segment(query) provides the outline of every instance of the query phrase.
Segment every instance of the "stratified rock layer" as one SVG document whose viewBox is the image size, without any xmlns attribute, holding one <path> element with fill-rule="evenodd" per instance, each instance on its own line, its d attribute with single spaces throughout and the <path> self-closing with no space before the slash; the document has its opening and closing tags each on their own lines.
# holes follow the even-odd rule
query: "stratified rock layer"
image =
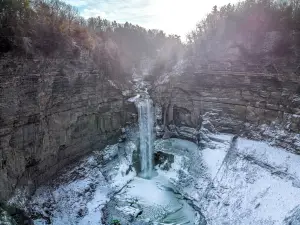
<svg viewBox="0 0 300 225">
<path fill-rule="evenodd" d="M 157 104 L 163 106 L 164 117 L 164 124 L 173 124 L 180 126 L 199 127 L 203 121 L 209 120 L 217 131 L 233 133 L 246 136 L 252 138 L 268 139 L 274 141 L 276 144 L 289 149 L 295 152 L 300 152 L 299 134 L 300 130 L 300 78 L 296 73 L 278 74 L 252 73 L 224 71 L 199 71 L 201 72 L 184 74 L 171 78 L 169 82 L 157 86 L 153 93 Z M 265 132 L 264 126 L 280 131 L 272 134 Z"/>
<path fill-rule="evenodd" d="M 9 57 L 2 58 L 0 65 L 0 81 L 1 85 L 0 100 L 1 109 L 0 116 L 0 191 L 0 200 L 7 199 L 15 188 L 21 186 L 27 186 L 33 188 L 53 175 L 63 167 L 77 158 L 93 150 L 102 148 L 110 142 L 115 141 L 121 130 L 126 123 L 134 120 L 135 106 L 127 102 L 122 94 L 123 88 L 113 82 L 105 70 L 99 69 L 88 57 L 75 60 L 65 59 L 29 59 Z"/>
</svg>

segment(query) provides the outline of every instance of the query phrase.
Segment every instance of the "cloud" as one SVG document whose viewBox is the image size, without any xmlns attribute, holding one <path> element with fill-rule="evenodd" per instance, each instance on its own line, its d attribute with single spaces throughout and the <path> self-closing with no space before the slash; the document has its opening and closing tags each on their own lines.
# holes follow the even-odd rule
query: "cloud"
<svg viewBox="0 0 300 225">
<path fill-rule="evenodd" d="M 149 29 L 160 29 L 169 34 L 178 34 L 183 37 L 195 27 L 196 23 L 206 16 L 211 11 L 213 6 L 216 5 L 221 6 L 228 3 L 228 0 L 213 0 L 209 1 L 205 0 L 66 0 L 64 1 L 78 8 L 82 16 L 86 18 L 99 16 L 112 21 L 116 20 L 117 22 L 124 23 L 127 21 L 131 23 L 139 25 Z M 237 0 L 231 0 L 232 3 L 239 1 Z"/>
</svg>

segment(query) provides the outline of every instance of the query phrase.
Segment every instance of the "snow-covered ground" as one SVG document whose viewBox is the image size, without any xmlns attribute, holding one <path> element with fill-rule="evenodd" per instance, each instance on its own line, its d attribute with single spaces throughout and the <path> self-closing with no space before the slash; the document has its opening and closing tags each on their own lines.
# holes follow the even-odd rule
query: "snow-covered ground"
<svg viewBox="0 0 300 225">
<path fill-rule="evenodd" d="M 300 156 L 291 153 L 280 148 L 273 147 L 264 142 L 253 141 L 241 138 L 234 139 L 232 135 L 221 134 L 207 135 L 209 140 L 201 150 L 195 143 L 178 139 L 155 140 L 154 150 L 174 155 L 174 160 L 168 170 L 158 164 L 155 168 L 157 176 L 149 180 L 136 177 L 136 172 L 133 166 L 133 154 L 137 154 L 137 142 L 129 138 L 127 142 L 109 146 L 103 151 L 98 151 L 83 160 L 76 166 L 68 169 L 53 182 L 38 189 L 26 209 L 36 215 L 35 224 L 41 225 L 50 222 L 54 225 L 91 225 L 108 224 L 111 219 L 118 219 L 123 221 L 122 225 L 127 224 L 177 224 L 189 218 L 189 223 L 215 225 L 227 224 L 234 225 L 247 224 L 264 225 L 300 225 L 300 166 Z"/>
<path fill-rule="evenodd" d="M 300 156 L 287 152 L 282 149 L 269 146 L 267 143 L 252 141 L 245 139 L 238 139 L 236 145 L 232 148 L 222 166 L 212 182 L 212 188 L 208 189 L 206 195 L 208 197 L 203 198 L 200 205 L 207 220 L 208 224 L 222 224 L 226 223 L 234 225 L 241 224 L 279 224 L 288 224 L 285 220 L 296 207 L 300 205 L 300 189 L 299 181 L 300 169 Z"/>
<path fill-rule="evenodd" d="M 185 155 L 186 161 L 180 167 L 176 166 L 172 166 L 172 168 L 181 168 L 175 173 L 179 174 L 179 178 L 171 179 L 175 187 L 186 197 L 193 200 L 194 204 L 199 207 L 206 220 L 207 224 L 217 225 L 222 224 L 238 225 L 243 224 L 253 224 L 257 225 L 274 224 L 300 224 L 300 213 L 299 209 L 300 201 L 300 184 L 299 180 L 300 170 L 300 156 L 286 151 L 284 149 L 273 147 L 267 143 L 238 138 L 236 142 L 231 141 L 233 135 L 212 135 L 209 137 L 213 140 L 206 148 L 197 151 L 201 152 L 200 157 L 196 159 L 205 172 L 201 172 L 195 173 L 189 165 L 198 166 L 195 162 L 195 154 L 191 151 L 180 155 Z M 172 140 L 160 140 L 160 146 L 170 146 L 164 150 L 167 152 L 173 151 L 177 155 L 179 150 L 185 150 L 186 141 L 174 139 Z M 185 178 L 189 182 L 183 182 Z"/>
<path fill-rule="evenodd" d="M 130 183 L 108 203 L 105 209 L 107 216 L 106 222 L 112 221 L 114 219 L 119 220 L 122 225 L 133 224 L 131 223 L 140 224 L 139 222 L 146 222 L 150 224 L 180 224 L 193 225 L 197 222 L 199 215 L 180 195 L 173 192 L 172 186 L 164 176 L 158 175 L 149 180 L 137 177 L 133 179 Z"/>
<path fill-rule="evenodd" d="M 97 225 L 102 224 L 102 209 L 113 194 L 121 189 L 131 180 L 136 176 L 134 169 L 130 170 L 132 152 L 136 147 L 133 142 L 128 142 L 122 146 L 122 151 L 119 151 L 119 145 L 108 146 L 102 153 L 96 152 L 87 158 L 82 160 L 80 164 L 71 170 L 66 172 L 51 185 L 46 185 L 38 188 L 31 200 L 29 207 L 32 212 L 37 215 L 37 219 L 33 222 L 37 225 L 43 225 L 50 221 L 54 225 L 73 225 L 77 224 L 84 225 Z"/>
</svg>

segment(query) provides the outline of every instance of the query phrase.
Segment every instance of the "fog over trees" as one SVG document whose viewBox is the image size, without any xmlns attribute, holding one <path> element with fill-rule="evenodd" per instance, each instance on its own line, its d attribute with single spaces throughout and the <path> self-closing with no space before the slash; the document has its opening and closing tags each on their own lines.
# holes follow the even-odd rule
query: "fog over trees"
<svg viewBox="0 0 300 225">
<path fill-rule="evenodd" d="M 81 17 L 77 9 L 59 0 L 1 0 L 0 5 L 0 49 L 1 55 L 8 52 L 12 52 L 20 54 L 26 54 L 27 57 L 41 55 L 49 57 L 79 57 L 82 51 L 87 51 L 97 63 L 108 65 L 112 67 L 120 67 L 126 71 L 133 67 L 138 67 L 142 59 L 149 58 L 157 61 L 152 71 L 159 73 L 172 68 L 185 50 L 185 56 L 194 58 L 192 60 L 208 57 L 212 45 L 218 46 L 220 42 L 226 43 L 227 40 L 234 40 L 238 37 L 246 39 L 255 49 L 255 44 L 260 42 L 268 33 L 273 32 L 284 34 L 284 38 L 278 40 L 272 54 L 276 56 L 296 55 L 295 49 L 300 43 L 298 32 L 300 28 L 300 5 L 298 0 L 279 1 L 269 0 L 248 0 L 234 4 L 225 5 L 219 8 L 215 6 L 209 14 L 197 24 L 196 28 L 187 35 L 187 43 L 182 43 L 179 35 L 166 35 L 162 30 L 149 30 L 137 25 L 127 22 L 123 24 L 100 17 L 85 19 Z M 258 58 L 237 42 L 237 47 L 249 58 Z"/>
<path fill-rule="evenodd" d="M 197 24 L 196 28 L 187 35 L 188 47 L 187 55 L 194 64 L 199 64 L 199 60 L 205 59 L 218 61 L 219 62 L 223 60 L 221 56 L 228 59 L 230 58 L 230 51 L 234 48 L 238 49 L 242 57 L 234 60 L 240 64 L 256 65 L 254 67 L 265 67 L 272 64 L 272 67 L 279 67 L 271 72 L 276 72 L 280 71 L 280 67 L 290 67 L 294 71 L 297 67 L 297 62 L 299 58 L 298 50 L 300 46 L 300 2 L 296 0 L 279 1 L 273 0 L 246 0 L 233 4 L 228 4 L 218 8 L 216 5 L 207 16 Z M 263 70 L 260 68 L 255 68 L 248 66 L 247 70 Z"/>
<path fill-rule="evenodd" d="M 179 36 L 175 35 L 166 35 L 162 30 L 148 30 L 139 26 L 127 22 L 122 24 L 99 17 L 86 19 L 80 16 L 77 9 L 59 0 L 5 0 L 0 2 L 0 50 L 1 54 L 9 52 L 21 54 L 26 54 L 27 57 L 41 55 L 49 57 L 79 57 L 82 51 L 88 51 L 97 64 L 112 67 L 122 67 L 126 70 L 138 65 L 143 58 L 153 58 L 159 56 L 159 49 L 164 54 L 174 54 L 182 44 Z"/>
</svg>

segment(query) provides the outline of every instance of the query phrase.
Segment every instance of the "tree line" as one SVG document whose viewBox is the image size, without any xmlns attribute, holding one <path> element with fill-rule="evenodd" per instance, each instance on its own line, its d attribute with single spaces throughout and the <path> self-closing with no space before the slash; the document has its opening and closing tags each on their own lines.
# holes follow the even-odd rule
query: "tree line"
<svg viewBox="0 0 300 225">
<path fill-rule="evenodd" d="M 132 61 L 136 61 L 140 58 L 145 57 L 153 57 L 157 54 L 157 50 L 165 45 L 168 41 L 173 42 L 181 43 L 179 35 L 166 35 L 162 30 L 148 30 L 139 26 L 127 22 L 123 24 L 108 20 L 100 17 L 85 19 L 80 16 L 77 9 L 59 0 L 0 0 L 0 52 L 7 52 L 11 51 L 24 52 L 28 54 L 35 54 L 39 53 L 49 55 L 53 55 L 64 52 L 69 49 L 76 53 L 76 48 L 74 48 L 74 42 L 78 46 L 87 50 L 92 50 L 96 48 L 100 40 L 104 42 L 109 39 L 113 40 L 117 45 L 120 51 L 128 54 Z"/>
<path fill-rule="evenodd" d="M 196 29 L 189 33 L 187 36 L 189 47 L 188 55 L 193 55 L 198 58 L 202 53 L 207 51 L 208 43 L 217 39 L 226 43 L 227 40 L 235 40 L 237 36 L 246 40 L 255 47 L 255 44 L 261 43 L 268 33 L 273 32 L 280 34 L 281 38 L 276 44 L 272 53 L 275 56 L 285 56 L 293 53 L 293 49 L 300 46 L 300 36 L 296 34 L 300 31 L 300 0 L 286 0 L 282 1 L 274 0 L 246 0 L 235 4 L 230 4 L 230 3 L 219 8 L 216 5 L 207 16 L 197 24 Z M 247 50 L 239 46 L 246 55 Z"/>
<path fill-rule="evenodd" d="M 228 4 L 219 8 L 215 6 L 205 19 L 200 21 L 192 32 L 187 35 L 187 45 L 185 46 L 177 35 L 166 35 L 162 30 L 150 30 L 127 22 L 123 24 L 100 17 L 93 17 L 86 20 L 79 14 L 77 9 L 59 0 L 0 0 L 0 58 L 5 52 L 24 53 L 28 56 L 40 54 L 50 57 L 62 56 L 77 57 L 83 49 L 88 51 L 94 60 L 105 64 L 113 56 L 114 65 L 111 61 L 109 68 L 116 65 L 130 68 L 138 65 L 143 58 L 149 58 L 156 59 L 156 63 L 153 68 L 154 73 L 161 73 L 170 69 L 176 62 L 181 52 L 186 50 L 186 55 L 201 59 L 205 58 L 210 46 L 216 41 L 226 44 L 226 40 L 233 40 L 238 36 L 242 37 L 254 46 L 262 41 L 268 32 L 278 32 L 282 37 L 273 50 L 272 54 L 278 56 L 293 55 L 295 49 L 300 46 L 300 35 L 296 36 L 300 29 L 300 4 L 298 0 L 287 0 L 283 1 L 271 0 L 247 0 L 233 4 Z M 112 54 L 104 43 L 110 40 L 115 44 L 117 50 Z M 250 53 L 243 46 L 239 46 L 240 50 L 246 55 Z"/>
</svg>

